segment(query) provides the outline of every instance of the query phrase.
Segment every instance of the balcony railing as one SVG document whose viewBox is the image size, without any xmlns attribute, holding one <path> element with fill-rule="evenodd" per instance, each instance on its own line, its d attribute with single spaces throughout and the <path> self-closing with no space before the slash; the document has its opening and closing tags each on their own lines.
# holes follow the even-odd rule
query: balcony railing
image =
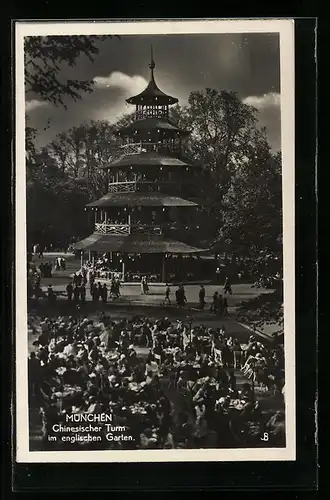
<svg viewBox="0 0 330 500">
<path fill-rule="evenodd" d="M 156 235 L 161 235 L 163 231 L 161 226 L 153 225 L 131 224 L 123 224 L 95 223 L 95 232 L 101 234 L 113 235 L 120 236 L 133 234 Z"/>
<path fill-rule="evenodd" d="M 182 182 L 170 181 L 163 181 L 127 181 L 115 182 L 109 183 L 108 190 L 110 192 L 118 193 L 123 192 L 159 192 L 166 193 L 170 191 L 181 192 L 182 188 Z"/>
<path fill-rule="evenodd" d="M 121 182 L 109 183 L 108 190 L 110 192 L 133 192 L 137 191 L 136 186 L 136 181 L 124 181 L 126 182 Z"/>
<path fill-rule="evenodd" d="M 163 143 L 147 142 L 140 142 L 138 143 L 130 143 L 122 146 L 121 148 L 124 154 L 129 155 L 139 154 L 147 152 L 156 152 L 160 154 L 168 155 L 173 156 L 173 155 L 180 156 L 181 150 L 177 145 L 172 146 L 168 145 L 164 145 Z"/>
</svg>

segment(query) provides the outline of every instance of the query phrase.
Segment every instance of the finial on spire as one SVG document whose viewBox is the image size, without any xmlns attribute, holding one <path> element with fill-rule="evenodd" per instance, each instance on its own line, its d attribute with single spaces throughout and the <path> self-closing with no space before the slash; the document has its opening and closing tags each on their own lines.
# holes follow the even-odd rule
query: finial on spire
<svg viewBox="0 0 330 500">
<path fill-rule="evenodd" d="M 155 63 L 153 57 L 153 48 L 151 44 L 151 61 L 149 65 L 149 67 L 151 70 L 151 75 L 153 79 L 153 71 L 155 67 Z"/>
</svg>

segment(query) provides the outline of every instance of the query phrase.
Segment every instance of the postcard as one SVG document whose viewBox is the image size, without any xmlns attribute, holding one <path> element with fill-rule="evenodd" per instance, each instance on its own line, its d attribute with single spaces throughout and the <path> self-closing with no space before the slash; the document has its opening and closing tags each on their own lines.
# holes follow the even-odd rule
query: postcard
<svg viewBox="0 0 330 500">
<path fill-rule="evenodd" d="M 15 177 L 16 221 L 16 376 L 15 427 L 16 459 L 18 463 L 118 462 L 295 461 L 295 347 L 294 138 L 294 21 L 289 19 L 178 21 L 15 22 L 15 88 L 16 98 Z"/>
</svg>

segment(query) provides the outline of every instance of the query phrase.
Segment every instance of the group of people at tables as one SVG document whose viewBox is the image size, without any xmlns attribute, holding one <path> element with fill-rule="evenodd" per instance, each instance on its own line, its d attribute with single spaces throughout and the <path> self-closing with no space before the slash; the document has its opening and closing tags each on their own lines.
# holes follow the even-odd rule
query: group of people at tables
<svg viewBox="0 0 330 500">
<path fill-rule="evenodd" d="M 191 327 L 180 321 L 173 323 L 167 318 L 156 320 L 140 317 L 114 321 L 102 312 L 98 320 L 67 317 L 30 319 L 31 334 L 36 335 L 29 361 L 30 406 L 40 409 L 43 442 L 45 447 L 69 446 L 71 450 L 85 447 L 89 449 L 141 449 L 242 447 L 266 445 L 261 439 L 266 431 L 269 438 L 266 446 L 283 446 L 285 438 L 283 412 L 264 413 L 251 384 L 246 382 L 238 388 L 235 371 L 247 363 L 250 370 L 259 352 L 265 361 L 275 358 L 281 363 L 281 357 L 252 338 L 244 351 L 239 343 L 222 329 L 211 330 L 202 325 Z M 54 424 L 65 420 L 65 414 L 86 413 L 108 413 L 112 415 L 112 425 L 123 426 L 133 440 L 109 443 L 105 438 L 99 443 L 81 443 L 71 444 L 49 441 L 47 437 Z"/>
</svg>

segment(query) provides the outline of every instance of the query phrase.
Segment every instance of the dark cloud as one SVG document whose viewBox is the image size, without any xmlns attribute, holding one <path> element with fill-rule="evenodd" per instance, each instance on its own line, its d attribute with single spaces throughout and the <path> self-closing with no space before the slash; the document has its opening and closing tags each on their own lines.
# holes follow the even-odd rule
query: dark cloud
<svg viewBox="0 0 330 500">
<path fill-rule="evenodd" d="M 84 56 L 80 57 L 74 68 L 65 67 L 61 68 L 61 77 L 89 80 L 99 77 L 108 77 L 115 72 L 122 75 L 122 85 L 113 85 L 113 80 L 109 87 L 96 87 L 92 94 L 84 95 L 81 101 L 69 103 L 67 110 L 50 106 L 30 106 L 29 117 L 31 124 L 40 130 L 39 143 L 45 143 L 60 131 L 93 118 L 115 120 L 120 114 L 129 110 L 124 100 L 140 89 L 142 78 L 148 80 L 149 76 L 150 45 L 152 44 L 156 63 L 156 79 L 161 89 L 177 97 L 182 101 L 186 101 L 191 91 L 208 87 L 236 91 L 241 98 L 258 97 L 279 93 L 280 83 L 279 38 L 278 34 L 243 34 L 212 34 L 136 36 L 122 36 L 120 40 L 114 38 L 110 38 L 99 44 L 100 52 L 93 64 Z M 268 99 L 266 106 L 259 105 L 261 124 L 267 126 L 269 139 L 276 150 L 280 145 L 280 135 L 279 104 L 276 99 Z M 50 129 L 43 131 L 48 119 L 50 119 Z M 28 96 L 28 100 L 37 100 L 37 96 Z"/>
</svg>

